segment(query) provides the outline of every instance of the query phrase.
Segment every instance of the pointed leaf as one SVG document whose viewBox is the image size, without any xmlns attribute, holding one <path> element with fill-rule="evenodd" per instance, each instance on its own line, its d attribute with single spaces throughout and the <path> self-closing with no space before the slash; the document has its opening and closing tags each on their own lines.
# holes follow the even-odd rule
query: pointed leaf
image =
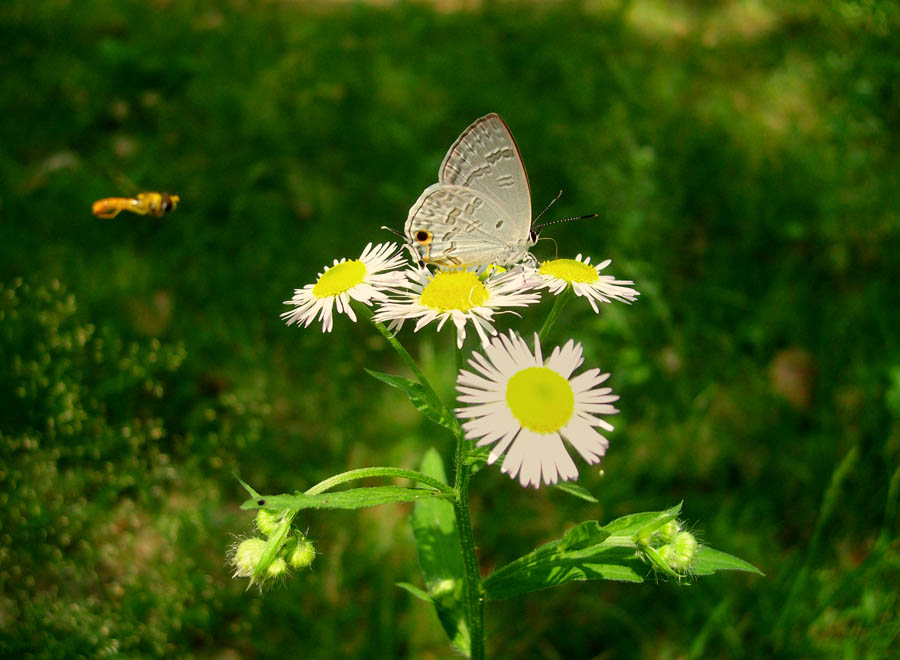
<svg viewBox="0 0 900 660">
<path fill-rule="evenodd" d="M 421 589 L 409 583 L 403 582 L 396 582 L 395 586 L 403 589 L 415 597 L 429 604 L 433 604 L 433 600 L 429 594 Z"/>
<path fill-rule="evenodd" d="M 681 508 L 680 504 L 667 510 L 634 514 L 622 517 L 602 526 L 597 521 L 586 521 L 569 530 L 564 537 L 541 546 L 532 552 L 498 569 L 484 580 L 483 585 L 488 596 L 493 599 L 502 599 L 575 581 L 604 579 L 642 583 L 648 570 L 637 551 L 637 538 L 654 531 L 677 516 Z"/>
<path fill-rule="evenodd" d="M 571 482 L 561 482 L 553 487 L 557 489 L 586 501 L 593 503 L 597 503 L 598 501 L 588 490 L 583 487 Z"/>
<path fill-rule="evenodd" d="M 466 656 L 470 652 L 470 634 L 466 623 L 463 605 L 464 583 L 464 568 L 453 506 L 449 501 L 434 498 L 430 500 L 421 500 L 416 503 L 411 522 L 416 543 L 419 563 L 424 576 L 428 592 L 434 604 L 439 618 L 449 638 Z M 424 456 L 421 471 L 431 477 L 446 483 L 446 476 L 439 452 L 432 448 Z"/>
<path fill-rule="evenodd" d="M 648 570 L 631 547 L 599 544 L 587 549 L 568 551 L 559 550 L 557 541 L 546 545 L 494 572 L 482 582 L 488 598 L 499 600 L 560 585 L 573 581 L 600 580 L 610 580 L 640 583 Z"/>
<path fill-rule="evenodd" d="M 722 570 L 733 570 L 744 571 L 764 575 L 760 570 L 751 564 L 737 557 L 702 545 L 694 559 L 692 569 L 692 573 L 696 575 L 709 575 Z"/>
<path fill-rule="evenodd" d="M 245 501 L 242 505 L 242 509 L 257 509 L 264 506 L 269 509 L 280 510 L 288 509 L 294 511 L 310 508 L 319 509 L 357 509 L 391 503 L 437 500 L 445 500 L 451 496 L 431 489 L 415 488 L 406 488 L 394 486 L 377 486 L 379 487 L 358 488 L 312 495 L 303 494 L 266 496 Z"/>
<path fill-rule="evenodd" d="M 587 547 L 601 542 L 605 540 L 611 535 L 608 531 L 601 527 L 597 521 L 586 521 L 577 525 L 568 531 L 559 542 L 559 550 L 573 550 Z"/>
<path fill-rule="evenodd" d="M 658 512 L 648 512 L 628 515 L 616 519 L 604 526 L 605 530 L 616 536 L 637 536 L 643 534 L 650 534 L 661 527 L 667 522 L 677 517 L 681 510 L 681 503 L 664 511 Z"/>
<path fill-rule="evenodd" d="M 430 420 L 455 432 L 456 426 L 452 416 L 442 403 L 433 396 L 417 382 L 403 377 L 366 369 L 367 374 L 385 383 L 406 393 L 413 405 Z"/>
</svg>

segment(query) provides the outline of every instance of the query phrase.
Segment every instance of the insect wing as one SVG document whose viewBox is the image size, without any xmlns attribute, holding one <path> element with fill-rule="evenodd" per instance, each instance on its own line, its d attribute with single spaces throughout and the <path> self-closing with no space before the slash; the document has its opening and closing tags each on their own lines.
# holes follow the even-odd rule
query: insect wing
<svg viewBox="0 0 900 660">
<path fill-rule="evenodd" d="M 499 237 L 507 234 L 503 229 L 513 222 L 508 213 L 490 197 L 472 188 L 438 183 L 427 188 L 412 207 L 405 225 L 405 233 L 410 243 L 419 253 L 425 262 L 444 267 L 467 266 L 495 262 L 507 262 L 519 257 L 528 248 L 525 244 L 520 248 L 513 247 Z"/>
<path fill-rule="evenodd" d="M 439 182 L 445 185 L 466 187 L 489 196 L 505 211 L 512 223 L 504 226 L 501 233 L 507 241 L 525 240 L 528 236 L 532 219 L 530 186 L 524 164 L 517 145 L 508 127 L 498 114 L 492 113 L 477 120 L 462 133 L 448 151 L 439 169 Z"/>
</svg>

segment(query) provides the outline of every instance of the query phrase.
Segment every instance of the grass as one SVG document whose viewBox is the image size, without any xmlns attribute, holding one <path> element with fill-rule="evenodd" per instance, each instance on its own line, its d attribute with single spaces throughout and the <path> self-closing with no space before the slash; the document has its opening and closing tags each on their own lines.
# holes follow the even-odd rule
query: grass
<svg viewBox="0 0 900 660">
<path fill-rule="evenodd" d="M 401 371 L 388 348 L 364 326 L 339 322 L 332 336 L 282 326 L 282 302 L 336 257 L 353 256 L 387 224 L 398 228 L 458 132 L 479 115 L 496 110 L 510 123 L 525 157 L 537 208 L 563 188 L 558 217 L 597 211 L 599 219 L 551 228 L 560 254 L 614 258 L 611 273 L 634 280 L 643 297 L 631 307 L 611 306 L 598 316 L 571 304 L 550 339 L 584 341 L 588 361 L 611 371 L 622 409 L 602 476 L 585 469 L 581 480 L 601 501 L 592 507 L 558 493 L 525 491 L 495 471 L 485 469 L 472 482 L 473 518 L 483 572 L 514 558 L 576 523 L 685 502 L 685 516 L 711 545 L 754 562 L 767 576 L 718 575 L 687 586 L 595 584 L 572 586 L 490 606 L 486 620 L 492 657 L 884 657 L 900 635 L 896 509 L 900 447 L 900 310 L 897 305 L 900 244 L 900 87 L 899 11 L 890 3 L 611 3 L 495 4 L 460 13 L 404 4 L 388 7 L 202 2 L 28 2 L 12 0 L 1 7 L 0 256 L 3 379 L 0 448 L 0 651 L 40 657 L 284 657 L 449 657 L 437 619 L 393 583 L 418 579 L 406 508 L 390 507 L 304 519 L 322 554 L 312 569 L 262 597 L 230 578 L 224 556 L 235 537 L 251 531 L 234 471 L 265 493 L 304 488 L 336 471 L 371 465 L 415 466 L 428 446 L 449 449 L 400 397 L 365 376 L 361 367 Z M 131 216 L 104 222 L 89 215 L 93 199 L 127 192 L 125 177 L 141 189 L 177 191 L 183 204 L 163 221 Z M 453 393 L 451 338 L 402 335 L 447 398 Z M 516 327 L 538 327 L 544 306 Z M 540 258 L 554 255 L 552 242 L 534 248 Z"/>
</svg>

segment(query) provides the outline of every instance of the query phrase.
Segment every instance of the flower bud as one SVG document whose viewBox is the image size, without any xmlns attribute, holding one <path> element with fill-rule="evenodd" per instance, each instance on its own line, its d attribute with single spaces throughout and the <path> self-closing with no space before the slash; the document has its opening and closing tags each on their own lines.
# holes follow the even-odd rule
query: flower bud
<svg viewBox="0 0 900 660">
<path fill-rule="evenodd" d="M 267 577 L 275 578 L 285 574 L 287 570 L 287 563 L 280 557 L 273 560 L 266 570 Z"/>
<path fill-rule="evenodd" d="M 259 538 L 250 538 L 242 542 L 238 545 L 232 558 L 232 562 L 235 567 L 234 577 L 252 577 L 266 547 L 266 542 Z"/>
<path fill-rule="evenodd" d="M 293 568 L 297 569 L 309 567 L 313 562 L 316 556 L 316 551 L 313 543 L 307 539 L 303 539 L 298 541 L 295 547 L 290 553 L 288 561 Z"/>
<path fill-rule="evenodd" d="M 675 539 L 676 535 L 681 531 L 681 526 L 677 521 L 673 519 L 664 524 L 658 531 L 661 538 L 664 543 L 672 543 Z"/>
<path fill-rule="evenodd" d="M 677 533 L 672 543 L 658 548 L 658 554 L 669 567 L 679 573 L 683 574 L 688 572 L 691 568 L 699 546 L 694 536 L 690 532 L 684 531 Z"/>
<path fill-rule="evenodd" d="M 259 509 L 256 518 L 256 525 L 260 532 L 268 537 L 276 530 L 282 519 L 281 513 L 271 511 L 264 509 Z"/>
<path fill-rule="evenodd" d="M 450 608 L 457 604 L 459 599 L 459 592 L 461 588 L 461 584 L 456 580 L 447 578 L 439 581 L 430 588 L 429 594 L 435 602 Z"/>
</svg>

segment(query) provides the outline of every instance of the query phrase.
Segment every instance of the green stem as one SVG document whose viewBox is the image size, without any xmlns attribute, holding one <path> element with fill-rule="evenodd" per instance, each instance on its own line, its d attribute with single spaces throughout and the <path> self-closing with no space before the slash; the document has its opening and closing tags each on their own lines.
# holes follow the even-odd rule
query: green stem
<svg viewBox="0 0 900 660">
<path fill-rule="evenodd" d="M 471 472 L 465 460 L 467 442 L 462 428 L 455 416 L 443 404 L 409 354 L 383 323 L 374 320 L 372 311 L 366 306 L 360 304 L 354 306 L 362 316 L 368 319 L 395 350 L 411 370 L 420 384 L 432 399 L 446 411 L 448 418 L 453 420 L 453 433 L 457 441 L 455 460 L 456 468 L 454 489 L 456 493 L 456 498 L 453 504 L 456 523 L 463 555 L 466 620 L 469 628 L 471 649 L 470 654 L 471 660 L 484 660 L 484 625 L 483 590 L 476 556 L 474 539 L 469 515 L 468 488 Z M 457 365 L 462 362 L 461 352 L 457 349 Z"/>
<path fill-rule="evenodd" d="M 446 484 L 425 474 L 411 470 L 407 470 L 403 468 L 377 467 L 372 467 L 340 473 L 321 481 L 304 493 L 306 495 L 317 495 L 344 483 L 358 479 L 367 479 L 371 477 L 399 477 L 419 482 L 445 493 L 454 493 L 455 491 Z"/>
<path fill-rule="evenodd" d="M 572 287 L 570 283 L 562 293 L 557 296 L 550 313 L 543 324 L 539 332 L 539 338 L 542 344 L 556 320 L 566 305 L 572 297 Z"/>
<path fill-rule="evenodd" d="M 485 651 L 484 644 L 484 598 L 469 511 L 468 490 L 471 474 L 470 467 L 466 460 L 467 441 L 461 428 L 455 433 L 457 442 L 455 461 L 456 469 L 454 486 L 458 496 L 454 504 L 454 512 L 463 556 L 465 591 L 465 600 L 464 604 L 471 642 L 470 655 L 471 660 L 483 660 Z M 457 349 L 457 363 L 462 363 L 462 351 Z"/>
<path fill-rule="evenodd" d="M 440 481 L 420 472 L 401 468 L 385 467 L 372 467 L 352 470 L 332 476 L 322 481 L 305 491 L 305 495 L 315 495 L 323 493 L 340 484 L 354 480 L 375 477 L 397 477 L 409 479 L 416 481 L 446 493 L 455 493 L 454 489 Z"/>
<path fill-rule="evenodd" d="M 460 432 L 457 436 L 456 470 L 455 487 L 458 496 L 454 504 L 454 512 L 463 556 L 465 591 L 465 611 L 470 634 L 471 646 L 471 660 L 484 660 L 484 600 L 471 523 L 469 513 L 468 488 L 471 475 L 469 467 L 464 460 L 465 436 Z"/>
<path fill-rule="evenodd" d="M 378 331 L 388 342 L 410 369 L 433 403 L 443 408 L 447 418 L 454 421 L 455 432 L 461 432 L 459 425 L 451 411 L 446 408 L 414 361 L 406 350 L 384 324 L 374 320 L 372 310 L 367 306 L 353 301 L 354 309 L 362 316 L 369 320 Z"/>
</svg>

